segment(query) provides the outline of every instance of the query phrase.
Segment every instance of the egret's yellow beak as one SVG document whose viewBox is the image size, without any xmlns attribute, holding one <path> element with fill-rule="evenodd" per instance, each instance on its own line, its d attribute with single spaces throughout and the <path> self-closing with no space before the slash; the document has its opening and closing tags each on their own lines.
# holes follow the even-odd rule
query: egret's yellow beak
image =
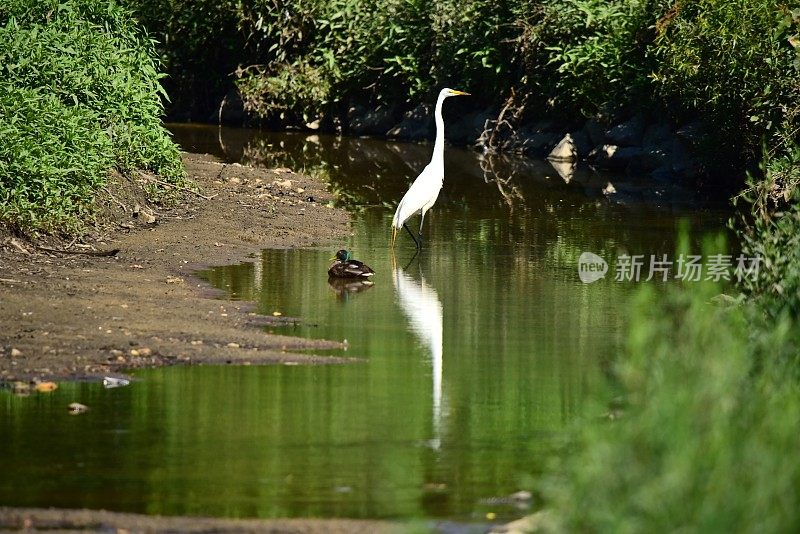
<svg viewBox="0 0 800 534">
<path fill-rule="evenodd" d="M 456 90 L 452 90 L 452 94 L 458 96 L 471 96 L 471 94 L 466 92 Z"/>
</svg>

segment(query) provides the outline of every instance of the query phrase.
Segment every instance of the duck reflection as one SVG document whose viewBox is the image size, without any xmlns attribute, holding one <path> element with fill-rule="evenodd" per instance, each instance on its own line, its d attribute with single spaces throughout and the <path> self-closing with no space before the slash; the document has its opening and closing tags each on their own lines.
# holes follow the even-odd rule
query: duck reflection
<svg viewBox="0 0 800 534">
<path fill-rule="evenodd" d="M 370 281 L 361 279 L 352 279 L 329 277 L 328 282 L 329 286 L 339 300 L 345 301 L 353 295 L 367 290 L 373 287 L 374 283 Z"/>
<path fill-rule="evenodd" d="M 419 341 L 430 353 L 432 372 L 432 408 L 434 438 L 431 445 L 437 449 L 441 446 L 442 401 L 443 347 L 443 307 L 436 291 L 426 283 L 423 276 L 418 282 L 400 268 L 396 266 L 393 271 L 393 281 L 398 301 L 409 323 L 409 328 L 417 337 Z"/>
</svg>

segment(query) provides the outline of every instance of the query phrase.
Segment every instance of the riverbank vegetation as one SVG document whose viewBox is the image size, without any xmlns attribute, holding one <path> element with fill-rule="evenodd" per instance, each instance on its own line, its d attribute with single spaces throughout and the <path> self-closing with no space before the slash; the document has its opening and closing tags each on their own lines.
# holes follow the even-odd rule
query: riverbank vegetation
<svg viewBox="0 0 800 534">
<path fill-rule="evenodd" d="M 0 191 L 0 221 L 14 232 L 48 231 L 54 233 L 69 234 L 83 229 L 91 219 L 94 198 L 107 181 L 109 171 L 130 173 L 137 169 L 152 171 L 173 182 L 184 179 L 178 151 L 160 122 L 162 107 L 158 68 L 152 41 L 146 36 L 130 13 L 112 1 L 102 2 L 88 0 L 48 1 L 13 0 L 0 6 Z"/>
<path fill-rule="evenodd" d="M 754 286 L 766 287 L 776 280 L 786 291 L 746 292 L 732 302 L 719 299 L 723 287 L 709 282 L 671 288 L 658 296 L 651 287 L 639 291 L 632 310 L 627 346 L 614 363 L 609 388 L 595 393 L 561 463 L 542 487 L 560 530 L 645 532 L 684 530 L 700 532 L 779 532 L 796 530 L 800 524 L 800 469 L 791 454 L 800 444 L 800 379 L 797 273 L 797 217 L 792 236 L 773 232 L 758 239 L 782 250 L 776 255 L 768 251 Z"/>
<path fill-rule="evenodd" d="M 395 117 L 429 100 L 440 87 L 447 85 L 473 92 L 475 108 L 488 106 L 496 116 L 504 105 L 512 105 L 516 123 L 549 117 L 566 124 L 594 117 L 607 121 L 637 113 L 698 127 L 707 164 L 716 171 L 742 176 L 741 170 L 760 161 L 763 143 L 783 157 L 796 149 L 800 92 L 800 8 L 793 2 L 706 0 L 508 0 L 503 2 L 432 0 L 333 0 L 261 1 L 207 3 L 190 10 L 171 0 L 130 2 L 164 43 L 163 53 L 181 98 L 196 94 L 207 102 L 213 93 L 214 106 L 185 102 L 176 114 L 198 113 L 201 120 L 212 117 L 224 95 L 236 84 L 250 115 L 271 124 L 302 126 L 315 121 L 323 127 L 347 129 L 349 108 L 387 106 Z"/>
</svg>

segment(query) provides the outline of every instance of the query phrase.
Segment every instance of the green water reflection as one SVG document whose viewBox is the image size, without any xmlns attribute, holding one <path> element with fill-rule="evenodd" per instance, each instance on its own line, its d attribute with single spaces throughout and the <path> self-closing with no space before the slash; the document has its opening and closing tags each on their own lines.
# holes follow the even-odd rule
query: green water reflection
<svg viewBox="0 0 800 534">
<path fill-rule="evenodd" d="M 633 284 L 613 282 L 613 275 L 590 285 L 579 282 L 575 262 L 582 251 L 591 251 L 611 261 L 620 253 L 673 254 L 678 218 L 687 218 L 695 235 L 721 227 L 725 216 L 711 211 L 664 209 L 645 203 L 619 206 L 591 192 L 605 179 L 588 171 L 567 182 L 539 164 L 514 159 L 498 163 L 505 174 L 486 172 L 486 159 L 465 150 L 448 150 L 446 187 L 426 222 L 426 250 L 414 258 L 412 241 L 403 235 L 394 257 L 388 247 L 391 205 L 429 153 L 429 147 L 368 141 L 247 134 L 246 140 L 221 146 L 215 129 L 191 129 L 194 138 L 181 137 L 185 146 L 215 151 L 228 160 L 262 157 L 272 166 L 301 166 L 329 181 L 343 204 L 356 210 L 351 237 L 327 250 L 269 250 L 245 264 L 211 269 L 202 276 L 237 298 L 255 301 L 261 313 L 301 317 L 301 324 L 273 329 L 278 333 L 347 341 L 349 350 L 331 352 L 363 358 L 363 362 L 345 366 L 191 367 L 140 372 L 131 386 L 112 390 L 89 384 L 65 384 L 55 394 L 19 398 L 0 391 L 0 505 L 86 507 L 160 514 L 188 514 L 242 517 L 481 518 L 490 511 L 509 518 L 524 512 L 491 499 L 534 487 L 565 428 L 578 415 L 583 397 L 604 380 L 604 367 L 625 342 L 624 316 Z M 329 285 L 326 273 L 332 251 L 345 246 L 375 269 L 374 286 L 359 292 Z M 90 405 L 90 413 L 68 416 L 66 406 L 74 400 Z"/>
<path fill-rule="evenodd" d="M 414 259 L 410 239 L 402 242 L 395 261 L 386 245 L 390 211 L 367 209 L 357 217 L 347 246 L 377 271 L 374 286 L 359 292 L 342 294 L 329 284 L 325 273 L 332 250 L 269 250 L 252 262 L 210 270 L 206 276 L 215 286 L 225 288 L 235 297 L 255 301 L 261 313 L 279 312 L 304 319 L 300 326 L 277 329 L 280 333 L 349 341 L 348 354 L 365 358 L 366 362 L 353 368 L 309 369 L 308 396 L 322 395 L 320 390 L 337 392 L 335 398 L 319 396 L 309 413 L 292 411 L 312 427 L 322 423 L 310 413 L 344 418 L 339 424 L 348 445 L 325 439 L 335 450 L 326 451 L 328 469 L 308 475 L 328 489 L 342 483 L 358 489 L 351 494 L 365 505 L 387 497 L 385 513 L 403 516 L 476 517 L 488 509 L 483 500 L 530 487 L 551 455 L 557 437 L 577 413 L 587 391 L 603 380 L 603 366 L 623 344 L 625 307 L 633 286 L 606 280 L 588 286 L 579 282 L 574 264 L 584 249 L 612 258 L 620 248 L 669 250 L 674 247 L 674 219 L 650 213 L 647 222 L 589 203 L 587 213 L 609 218 L 599 225 L 576 217 L 558 220 L 559 208 L 540 205 L 513 215 L 498 209 L 472 207 L 468 218 L 456 204 L 444 202 L 429 224 L 430 248 Z M 375 469 L 362 463 L 368 458 L 381 461 L 381 474 L 373 484 L 352 479 Z M 288 441 L 304 433 L 292 428 L 283 435 Z M 275 393 L 275 405 L 285 404 Z"/>
</svg>

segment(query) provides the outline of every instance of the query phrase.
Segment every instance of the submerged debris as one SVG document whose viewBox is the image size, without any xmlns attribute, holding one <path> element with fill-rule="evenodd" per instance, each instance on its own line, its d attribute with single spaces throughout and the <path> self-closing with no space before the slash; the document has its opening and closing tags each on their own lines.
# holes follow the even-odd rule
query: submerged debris
<svg viewBox="0 0 800 534">
<path fill-rule="evenodd" d="M 39 382 L 35 384 L 35 390 L 38 392 L 47 393 L 57 390 L 58 386 L 55 382 L 49 381 L 42 381 L 44 382 Z"/>
<path fill-rule="evenodd" d="M 72 414 L 79 414 L 84 413 L 89 410 L 88 406 L 77 402 L 73 402 L 68 405 L 69 413 Z"/>
<path fill-rule="evenodd" d="M 108 389 L 127 386 L 130 384 L 130 380 L 122 378 L 110 377 L 103 377 L 103 386 Z"/>
<path fill-rule="evenodd" d="M 31 393 L 31 389 L 30 384 L 20 381 L 16 381 L 11 385 L 11 389 L 13 394 L 19 396 L 29 396 Z"/>
<path fill-rule="evenodd" d="M 492 497 L 478 500 L 479 503 L 485 505 L 512 505 L 518 508 L 523 509 L 528 508 L 530 505 L 532 500 L 532 496 L 531 492 L 524 490 L 520 490 L 510 495 L 502 497 Z"/>
</svg>

